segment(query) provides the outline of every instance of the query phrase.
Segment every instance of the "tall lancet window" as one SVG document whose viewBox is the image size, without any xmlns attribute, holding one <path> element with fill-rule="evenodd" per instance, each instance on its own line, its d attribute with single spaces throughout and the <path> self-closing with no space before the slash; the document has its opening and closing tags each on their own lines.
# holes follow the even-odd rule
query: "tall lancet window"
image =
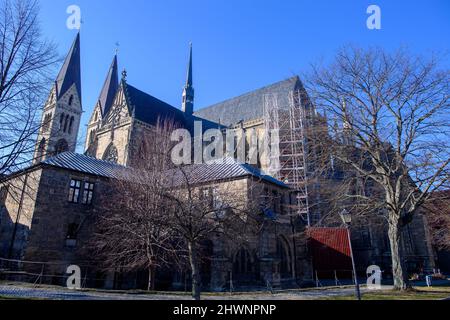
<svg viewBox="0 0 450 320">
<path fill-rule="evenodd" d="M 43 157 L 45 156 L 46 148 L 46 140 L 44 137 L 40 142 L 38 148 L 37 156 L 36 159 L 38 162 L 42 161 Z"/>
</svg>

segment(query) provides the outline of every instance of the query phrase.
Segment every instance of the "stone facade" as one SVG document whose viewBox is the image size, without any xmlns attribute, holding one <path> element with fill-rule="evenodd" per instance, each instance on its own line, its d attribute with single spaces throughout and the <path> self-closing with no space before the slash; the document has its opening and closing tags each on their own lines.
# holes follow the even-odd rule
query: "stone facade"
<svg viewBox="0 0 450 320">
<path fill-rule="evenodd" d="M 23 265 L 24 270 L 30 273 L 39 274 L 43 265 L 38 262 L 45 262 L 45 275 L 52 275 L 51 282 L 61 284 L 67 267 L 72 264 L 84 265 L 89 259 L 85 256 L 84 247 L 93 231 L 92 221 L 98 202 L 96 194 L 106 192 L 107 181 L 103 178 L 63 169 L 47 166 L 37 166 L 18 176 L 3 182 L 1 186 L 6 187 L 10 190 L 2 207 L 1 234 L 0 232 L 2 247 L 1 258 L 26 261 Z M 81 181 L 80 197 L 78 203 L 69 202 L 69 188 L 72 180 Z M 82 200 L 84 184 L 88 182 L 94 184 L 94 196 L 91 204 L 83 204 Z M 17 192 L 10 191 L 17 188 Z"/>
<path fill-rule="evenodd" d="M 28 274 L 45 274 L 41 282 L 57 284 L 64 284 L 67 276 L 65 272 L 69 265 L 79 265 L 90 286 L 99 286 L 107 288 L 139 288 L 138 274 L 126 274 L 119 277 L 113 273 L 102 275 L 103 279 L 100 283 L 93 280 L 100 272 L 89 257 L 88 245 L 95 228 L 95 217 L 102 206 L 99 199 L 108 194 L 110 181 L 106 178 L 48 165 L 39 165 L 3 182 L 0 187 L 10 189 L 1 206 L 1 257 L 25 261 L 22 267 Z M 210 239 L 210 254 L 207 258 L 209 265 L 203 272 L 204 289 L 219 291 L 226 290 L 231 280 L 235 287 L 244 286 L 264 286 L 268 283 L 274 286 L 295 286 L 304 281 L 310 280 L 311 270 L 306 253 L 306 245 L 295 236 L 298 227 L 291 219 L 289 200 L 290 189 L 248 177 L 244 177 L 226 181 L 209 182 L 198 186 L 198 190 L 205 188 L 212 188 L 235 191 L 245 199 L 258 199 L 263 194 L 278 195 L 272 199 L 274 212 L 280 213 L 275 217 L 261 217 L 264 221 L 264 228 L 260 232 L 248 235 L 247 242 L 237 245 L 233 240 L 219 236 Z M 70 201 L 70 189 L 72 180 L 81 181 L 79 200 L 76 204 Z M 86 182 L 94 185 L 92 203 L 84 204 L 82 200 Z M 181 289 L 180 283 L 181 275 L 174 273 L 170 289 Z"/>
</svg>

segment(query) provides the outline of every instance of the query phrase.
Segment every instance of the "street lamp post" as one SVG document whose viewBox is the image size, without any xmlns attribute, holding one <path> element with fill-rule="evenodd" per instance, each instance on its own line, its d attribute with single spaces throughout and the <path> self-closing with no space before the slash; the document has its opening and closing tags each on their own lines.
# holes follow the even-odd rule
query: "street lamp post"
<svg viewBox="0 0 450 320">
<path fill-rule="evenodd" d="M 346 228 L 349 244 L 351 259 L 352 263 L 353 273 L 355 283 L 356 297 L 359 300 L 361 300 L 361 296 L 359 283 L 358 281 L 356 269 L 351 240 L 350 228 L 352 219 L 351 215 L 345 208 L 340 214 L 342 220 Z"/>
</svg>

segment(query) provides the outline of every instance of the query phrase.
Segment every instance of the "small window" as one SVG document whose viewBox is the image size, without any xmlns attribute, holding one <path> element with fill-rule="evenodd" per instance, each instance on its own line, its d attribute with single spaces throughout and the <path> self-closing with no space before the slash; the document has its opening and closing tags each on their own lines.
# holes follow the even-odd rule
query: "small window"
<svg viewBox="0 0 450 320">
<path fill-rule="evenodd" d="M 65 244 L 67 248 L 75 248 L 77 245 L 77 237 L 79 230 L 80 226 L 78 224 L 74 223 L 70 224 L 69 224 L 66 237 Z"/>
<path fill-rule="evenodd" d="M 76 240 L 77 238 L 78 228 L 79 230 L 79 225 L 75 223 L 71 223 L 73 224 L 69 224 L 67 234 L 66 239 L 71 240 Z"/>
<path fill-rule="evenodd" d="M 204 203 L 206 205 L 212 208 L 213 208 L 214 204 L 213 192 L 211 188 L 200 189 L 200 198 Z"/>
<path fill-rule="evenodd" d="M 85 182 L 84 184 L 83 195 L 82 203 L 88 205 L 92 204 L 93 195 L 94 191 L 94 183 Z"/>
<path fill-rule="evenodd" d="M 69 199 L 69 202 L 74 203 L 79 203 L 79 199 L 81 187 L 81 181 L 72 179 L 70 183 Z"/>
<path fill-rule="evenodd" d="M 69 102 L 68 103 L 70 107 L 73 103 L 74 96 L 72 94 L 69 99 Z"/>
</svg>

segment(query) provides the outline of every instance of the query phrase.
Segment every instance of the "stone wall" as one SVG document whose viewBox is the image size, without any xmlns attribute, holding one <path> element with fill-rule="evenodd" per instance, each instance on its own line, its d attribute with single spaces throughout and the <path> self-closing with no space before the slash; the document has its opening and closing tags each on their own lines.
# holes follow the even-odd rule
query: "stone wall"
<svg viewBox="0 0 450 320">
<path fill-rule="evenodd" d="M 28 241 L 36 204 L 36 200 L 40 184 L 40 179 L 42 174 L 42 170 L 33 170 L 16 176 L 0 184 L 0 187 L 6 192 L 5 197 L 0 205 L 0 257 L 10 259 L 23 259 L 27 241 Z"/>
</svg>

